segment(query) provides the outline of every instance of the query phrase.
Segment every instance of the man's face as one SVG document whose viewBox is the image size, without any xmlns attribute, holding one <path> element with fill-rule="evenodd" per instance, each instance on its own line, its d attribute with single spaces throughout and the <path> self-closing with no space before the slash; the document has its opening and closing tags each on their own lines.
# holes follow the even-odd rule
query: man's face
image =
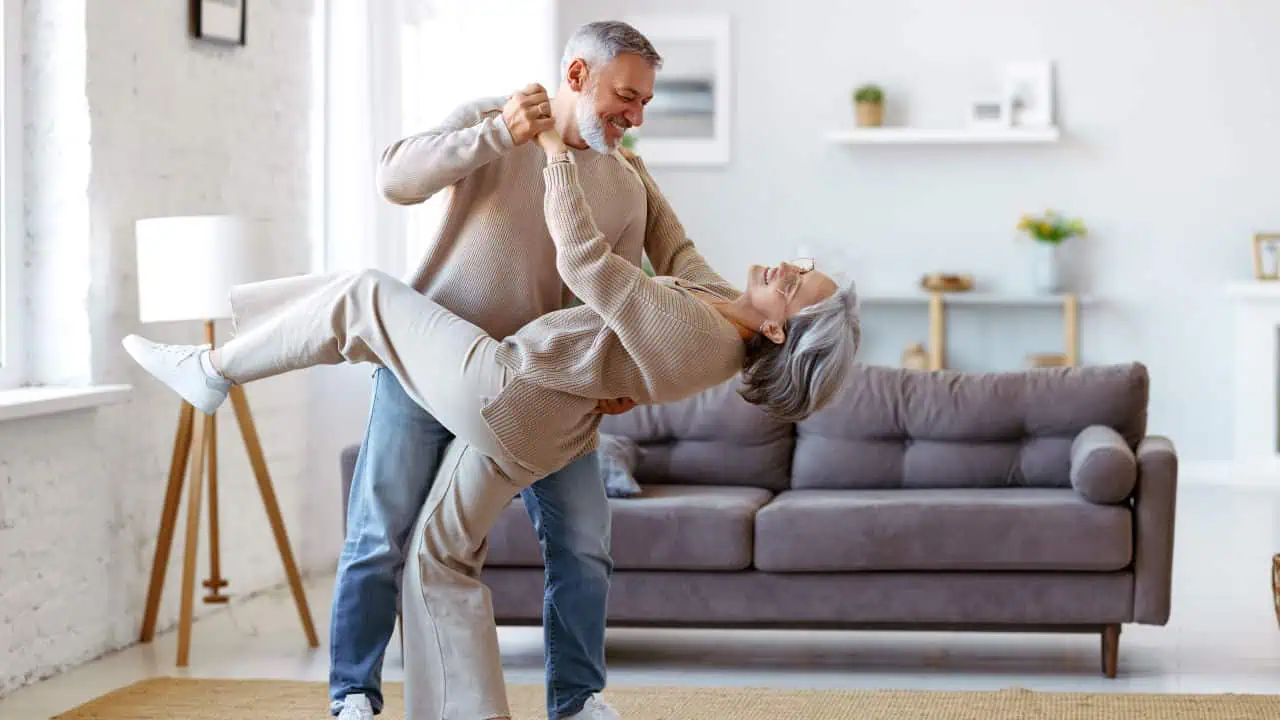
<svg viewBox="0 0 1280 720">
<path fill-rule="evenodd" d="M 576 106 L 576 117 L 579 135 L 596 152 L 607 153 L 617 147 L 627 129 L 642 126 L 644 108 L 652 98 L 656 72 L 646 60 L 636 55 L 620 54 L 614 60 L 599 68 L 589 68 L 579 59 L 570 68 L 570 83 L 579 94 Z"/>
</svg>

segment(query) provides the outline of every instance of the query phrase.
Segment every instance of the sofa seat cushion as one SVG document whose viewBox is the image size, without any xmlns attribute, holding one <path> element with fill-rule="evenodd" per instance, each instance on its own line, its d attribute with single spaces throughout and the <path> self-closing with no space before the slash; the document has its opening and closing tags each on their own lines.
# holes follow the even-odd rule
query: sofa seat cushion
<svg viewBox="0 0 1280 720">
<path fill-rule="evenodd" d="M 612 515 L 612 536 L 611 553 L 616 570 L 695 570 L 730 571 L 747 569 L 751 566 L 753 551 L 753 529 L 756 512 L 774 496 L 768 490 L 753 487 L 659 485 L 647 486 L 635 497 L 609 499 Z M 486 565 L 497 567 L 543 567 L 541 551 L 524 503 L 518 496 L 505 511 L 490 534 Z"/>
<path fill-rule="evenodd" d="M 1132 516 L 1128 506 L 1092 504 L 1071 488 L 971 488 L 902 490 L 799 490 L 784 492 L 756 515 L 755 567 L 770 572 L 815 572 L 920 570 L 933 571 L 1115 571 L 1127 567 L 1132 557 Z"/>
</svg>

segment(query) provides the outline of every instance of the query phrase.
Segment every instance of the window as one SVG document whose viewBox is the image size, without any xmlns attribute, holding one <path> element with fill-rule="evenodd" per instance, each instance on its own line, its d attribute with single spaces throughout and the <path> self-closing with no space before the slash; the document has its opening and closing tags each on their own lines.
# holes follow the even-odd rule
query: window
<svg viewBox="0 0 1280 720">
<path fill-rule="evenodd" d="M 485 96 L 506 94 L 535 81 L 552 88 L 560 55 L 555 46 L 555 0 L 492 0 L 486 3 L 446 0 L 389 3 L 328 0 L 324 4 L 323 118 L 318 131 L 323 148 L 323 247 L 316 249 L 316 263 L 330 269 L 376 266 L 398 276 L 417 265 L 441 220 L 447 193 L 441 193 L 422 204 L 407 208 L 386 203 L 372 193 L 377 158 L 387 143 L 437 125 L 460 103 Z"/>
<path fill-rule="evenodd" d="M 504 0 L 481 3 L 450 0 L 435 3 L 430 13 L 402 26 L 400 36 L 401 65 L 399 99 L 403 135 L 418 133 L 439 123 L 460 104 L 474 99 L 510 93 L 536 81 L 554 95 L 560 55 L 555 45 L 555 14 L 552 0 Z M 403 255 L 413 267 L 424 254 L 442 220 L 447 193 L 440 193 L 409 212 L 403 239 Z"/>
<path fill-rule="evenodd" d="M 23 272 L 22 252 L 24 242 L 22 176 L 22 69 L 21 28 L 22 0 L 3 0 L 3 10 L 0 15 L 0 76 L 3 80 L 3 97 L 0 101 L 0 390 L 16 387 L 24 381 L 22 361 L 24 352 L 20 283 Z"/>
</svg>

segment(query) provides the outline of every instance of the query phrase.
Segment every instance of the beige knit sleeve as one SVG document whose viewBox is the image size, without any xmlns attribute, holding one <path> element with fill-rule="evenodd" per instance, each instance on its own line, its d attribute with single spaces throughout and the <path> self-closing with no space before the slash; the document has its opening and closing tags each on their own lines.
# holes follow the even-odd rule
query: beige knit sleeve
<svg viewBox="0 0 1280 720">
<path fill-rule="evenodd" d="M 736 287 L 716 272 L 708 265 L 686 233 L 676 214 L 639 156 L 629 151 L 624 151 L 624 155 L 636 170 L 646 190 L 647 217 L 645 235 L 645 251 L 657 274 L 676 277 L 701 285 L 728 295 L 735 295 L 739 292 Z"/>
<path fill-rule="evenodd" d="M 544 212 L 549 232 L 557 247 L 557 270 L 572 293 L 602 316 L 610 324 L 615 321 L 640 284 L 653 282 L 640 268 L 613 252 L 596 224 L 580 184 L 576 165 L 564 153 L 552 158 L 544 170 Z"/>
<path fill-rule="evenodd" d="M 465 104 L 457 108 L 438 126 L 393 142 L 382 152 L 377 169 L 377 183 L 381 195 L 393 204 L 407 205 L 422 203 L 441 190 L 459 181 L 478 168 L 499 157 L 514 146 L 512 137 L 502 118 L 501 110 L 505 98 L 489 98 Z"/>
</svg>

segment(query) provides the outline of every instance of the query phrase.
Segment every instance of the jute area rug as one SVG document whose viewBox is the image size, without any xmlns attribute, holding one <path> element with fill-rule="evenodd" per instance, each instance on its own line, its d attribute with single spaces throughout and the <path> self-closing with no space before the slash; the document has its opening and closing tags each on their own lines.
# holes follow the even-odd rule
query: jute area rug
<svg viewBox="0 0 1280 720">
<path fill-rule="evenodd" d="M 1138 719 L 1211 720 L 1280 719 L 1280 695 L 1194 695 L 1036 692 L 1020 689 L 993 691 L 834 691 L 675 687 L 622 687 L 609 689 L 605 695 L 627 720 L 830 720 L 906 718 L 913 720 L 1134 720 Z M 259 720 L 313 720 L 326 717 L 327 691 L 323 683 L 297 681 L 154 678 L 112 692 L 59 716 L 55 720 L 224 720 L 240 718 Z M 544 720 L 543 687 L 531 685 L 509 686 L 512 709 L 517 720 Z M 390 682 L 385 688 L 387 703 L 379 720 L 403 719 L 403 685 Z"/>
</svg>

